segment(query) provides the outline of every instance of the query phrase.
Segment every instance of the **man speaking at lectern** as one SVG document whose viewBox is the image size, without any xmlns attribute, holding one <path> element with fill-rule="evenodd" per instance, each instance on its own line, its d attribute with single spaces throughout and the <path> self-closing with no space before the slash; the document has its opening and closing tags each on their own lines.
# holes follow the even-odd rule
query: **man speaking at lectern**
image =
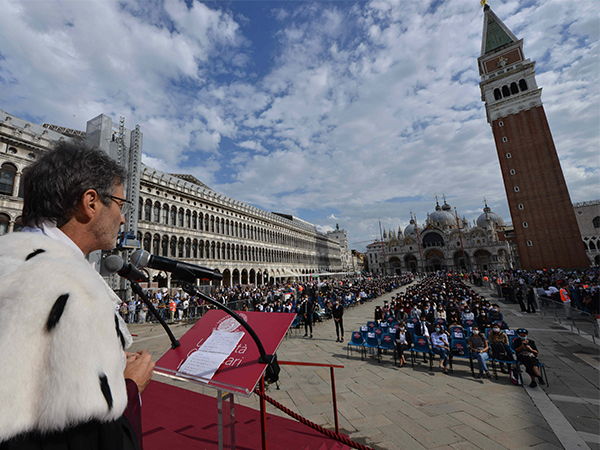
<svg viewBox="0 0 600 450">
<path fill-rule="evenodd" d="M 62 142 L 26 170 L 23 180 L 24 186 L 23 232 L 0 236 L 0 450 L 25 449 L 92 449 L 141 449 L 141 413 L 140 394 L 150 381 L 154 365 L 148 352 L 127 353 L 123 350 L 131 345 L 132 339 L 125 325 L 114 309 L 118 298 L 85 258 L 92 251 L 113 249 L 129 202 L 124 199 L 123 184 L 126 178 L 126 172 L 104 152 L 87 147 L 82 141 Z"/>
</svg>

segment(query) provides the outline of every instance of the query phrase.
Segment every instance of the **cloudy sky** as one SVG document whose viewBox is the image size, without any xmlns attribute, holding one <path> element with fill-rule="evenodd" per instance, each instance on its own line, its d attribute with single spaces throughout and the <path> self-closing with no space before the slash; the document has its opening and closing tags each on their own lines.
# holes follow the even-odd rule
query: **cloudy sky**
<svg viewBox="0 0 600 450">
<path fill-rule="evenodd" d="M 268 1 L 207 2 L 170 0 L 34 1 L 0 0 L 0 109 L 39 124 L 47 122 L 84 130 L 86 121 L 103 112 L 115 119 L 125 115 L 128 129 L 139 123 L 144 134 L 144 162 L 162 171 L 191 173 L 216 191 L 267 210 L 293 214 L 326 230 L 338 225 L 348 230 L 351 247 L 361 249 L 379 234 L 378 218 L 386 229 L 407 226 L 412 210 L 421 222 L 434 207 L 436 193 L 471 221 L 481 213 L 484 196 L 493 210 L 509 221 L 510 217 L 495 148 L 481 98 L 476 60 L 480 53 L 483 16 L 478 0 Z M 573 202 L 600 198 L 600 2 L 592 0 L 488 0 L 493 10 L 519 38 L 524 39 L 526 57 L 536 61 L 537 80 Z"/>
</svg>

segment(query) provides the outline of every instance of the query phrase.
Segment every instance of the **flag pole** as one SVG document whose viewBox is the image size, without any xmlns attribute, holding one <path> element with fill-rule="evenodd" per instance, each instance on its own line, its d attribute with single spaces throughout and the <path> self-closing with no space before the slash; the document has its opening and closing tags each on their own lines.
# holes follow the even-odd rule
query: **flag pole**
<svg viewBox="0 0 600 450">
<path fill-rule="evenodd" d="M 422 249 L 420 239 L 419 230 L 416 217 L 416 214 L 414 214 L 415 228 L 416 231 L 419 248 L 420 256 L 421 259 L 422 271 L 425 272 L 424 267 L 424 263 Z"/>
<path fill-rule="evenodd" d="M 385 250 L 382 232 L 381 222 L 379 218 L 379 221 L 380 235 L 382 248 L 383 256 L 383 264 L 382 262 L 383 267 L 382 271 L 386 276 L 387 274 L 385 260 L 386 262 L 385 251 Z"/>
</svg>

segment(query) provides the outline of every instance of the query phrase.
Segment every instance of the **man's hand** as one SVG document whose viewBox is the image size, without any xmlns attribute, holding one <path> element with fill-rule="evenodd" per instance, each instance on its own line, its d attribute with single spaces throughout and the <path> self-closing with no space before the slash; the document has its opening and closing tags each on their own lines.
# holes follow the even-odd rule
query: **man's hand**
<svg viewBox="0 0 600 450">
<path fill-rule="evenodd" d="M 151 379 L 153 374 L 153 370 L 155 365 L 149 352 L 145 350 L 134 353 L 127 353 L 126 351 L 127 361 L 124 373 L 125 379 L 132 379 L 136 384 L 140 394 L 144 391 Z"/>
</svg>

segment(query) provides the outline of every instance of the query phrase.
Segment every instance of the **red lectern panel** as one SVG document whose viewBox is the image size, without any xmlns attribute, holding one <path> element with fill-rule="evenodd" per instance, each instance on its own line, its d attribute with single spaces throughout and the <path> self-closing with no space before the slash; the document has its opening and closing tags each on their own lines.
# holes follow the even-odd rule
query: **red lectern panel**
<svg viewBox="0 0 600 450">
<path fill-rule="evenodd" d="M 260 355 L 258 348 L 249 333 L 232 317 L 223 310 L 209 310 L 188 332 L 179 339 L 181 345 L 175 349 L 171 349 L 161 358 L 156 362 L 156 371 L 164 375 L 181 377 L 187 379 L 195 378 L 176 372 L 183 362 L 206 341 L 213 331 L 237 332 L 241 331 L 245 333 L 242 339 L 230 355 L 221 365 L 210 381 L 197 379 L 208 386 L 249 396 L 267 366 L 258 362 Z M 237 312 L 250 326 L 256 333 L 261 341 L 268 355 L 275 353 L 295 317 L 294 313 L 280 313 L 246 312 Z"/>
</svg>

